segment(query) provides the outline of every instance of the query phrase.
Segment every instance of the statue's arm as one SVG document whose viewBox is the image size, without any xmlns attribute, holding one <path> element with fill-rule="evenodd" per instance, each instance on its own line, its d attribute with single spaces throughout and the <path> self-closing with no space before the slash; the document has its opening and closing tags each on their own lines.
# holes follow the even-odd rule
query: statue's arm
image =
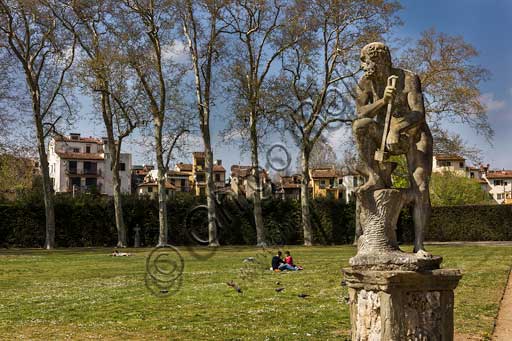
<svg viewBox="0 0 512 341">
<path fill-rule="evenodd" d="M 409 89 L 407 97 L 408 101 L 408 105 L 412 112 L 416 114 L 415 116 L 421 117 L 425 117 L 424 101 L 421 88 L 421 83 L 419 78 L 416 74 L 407 80 L 408 83 L 407 86 Z"/>
<path fill-rule="evenodd" d="M 357 88 L 356 111 L 358 118 L 371 118 L 375 117 L 378 113 L 380 109 L 386 105 L 384 99 L 380 99 L 372 103 L 369 103 L 371 97 L 367 87 L 364 83 L 360 83 Z"/>
</svg>

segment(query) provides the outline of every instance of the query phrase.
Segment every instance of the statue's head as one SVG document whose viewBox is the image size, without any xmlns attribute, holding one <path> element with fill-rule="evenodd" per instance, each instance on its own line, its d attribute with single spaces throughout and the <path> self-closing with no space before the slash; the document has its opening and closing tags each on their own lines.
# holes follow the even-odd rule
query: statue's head
<svg viewBox="0 0 512 341">
<path fill-rule="evenodd" d="M 377 75 L 383 75 L 385 71 L 389 70 L 392 66 L 391 61 L 391 57 L 389 49 L 386 45 L 380 42 L 374 42 L 369 44 L 368 44 L 362 48 L 361 53 L 360 59 L 362 68 L 365 72 L 365 77 L 373 77 Z"/>
</svg>

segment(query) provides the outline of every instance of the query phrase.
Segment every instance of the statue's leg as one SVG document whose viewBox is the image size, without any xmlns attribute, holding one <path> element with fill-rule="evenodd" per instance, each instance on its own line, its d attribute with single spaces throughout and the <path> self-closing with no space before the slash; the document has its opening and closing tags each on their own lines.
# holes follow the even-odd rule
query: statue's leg
<svg viewBox="0 0 512 341">
<path fill-rule="evenodd" d="M 418 141 L 412 141 L 407 157 L 409 176 L 411 187 L 413 203 L 413 217 L 415 234 L 414 247 L 414 251 L 421 255 L 428 256 L 424 247 L 424 237 L 431 213 L 431 209 L 429 191 L 429 181 L 432 170 L 432 136 L 425 123 L 424 129 L 419 129 L 418 133 L 420 136 Z"/>
<path fill-rule="evenodd" d="M 379 136 L 379 128 L 377 124 L 373 119 L 367 118 L 361 118 L 354 121 L 353 126 L 353 134 L 355 138 L 361 161 L 358 170 L 368 179 L 366 183 L 359 187 L 358 191 L 366 190 L 370 188 L 383 188 L 384 184 L 378 173 L 379 167 L 377 161 L 374 160 L 374 154 L 378 147 L 377 138 Z"/>
</svg>

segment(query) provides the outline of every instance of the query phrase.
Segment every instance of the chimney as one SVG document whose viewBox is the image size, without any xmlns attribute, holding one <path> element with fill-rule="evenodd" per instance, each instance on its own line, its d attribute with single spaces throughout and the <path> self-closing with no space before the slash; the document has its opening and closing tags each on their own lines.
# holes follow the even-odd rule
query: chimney
<svg viewBox="0 0 512 341">
<path fill-rule="evenodd" d="M 69 136 L 71 140 L 79 140 L 80 138 L 80 133 L 70 133 L 70 136 Z"/>
<path fill-rule="evenodd" d="M 216 164 L 218 165 L 222 165 L 222 160 L 216 160 Z"/>
</svg>

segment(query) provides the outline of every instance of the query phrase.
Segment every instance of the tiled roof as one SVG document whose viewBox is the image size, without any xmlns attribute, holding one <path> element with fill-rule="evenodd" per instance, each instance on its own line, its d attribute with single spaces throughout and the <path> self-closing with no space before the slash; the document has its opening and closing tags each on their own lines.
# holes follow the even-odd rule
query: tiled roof
<svg viewBox="0 0 512 341">
<path fill-rule="evenodd" d="M 205 152 L 194 152 L 192 153 L 195 158 L 205 158 Z"/>
<path fill-rule="evenodd" d="M 138 187 L 156 187 L 158 186 L 157 182 L 146 182 L 139 184 Z M 177 188 L 174 185 L 168 182 L 166 182 L 165 187 L 167 189 L 171 189 L 175 190 Z"/>
<path fill-rule="evenodd" d="M 191 174 L 187 173 L 181 171 L 169 170 L 167 174 L 170 176 L 180 176 L 189 177 L 189 175 Z"/>
<path fill-rule="evenodd" d="M 103 143 L 102 139 L 90 137 L 80 137 L 77 139 L 73 139 L 67 136 L 55 136 L 54 139 L 55 141 L 74 142 L 93 143 L 103 145 Z"/>
<path fill-rule="evenodd" d="M 190 172 L 192 171 L 192 164 L 188 164 L 182 163 L 181 162 L 175 166 L 181 171 L 185 171 Z"/>
<path fill-rule="evenodd" d="M 104 158 L 103 154 L 95 153 L 82 153 L 66 152 L 62 152 L 56 151 L 60 158 L 65 159 L 89 160 L 104 160 Z"/>
<path fill-rule="evenodd" d="M 314 178 L 330 178 L 341 177 L 342 175 L 341 171 L 336 170 L 333 168 L 319 168 L 315 169 L 311 169 L 311 177 Z"/>
<path fill-rule="evenodd" d="M 253 167 L 252 166 L 232 165 L 231 168 L 231 176 L 234 177 L 239 177 L 243 178 L 249 176 L 250 172 Z M 260 173 L 260 178 L 268 178 L 268 174 L 266 170 L 262 169 Z"/>
<path fill-rule="evenodd" d="M 219 165 L 215 164 L 214 166 L 213 164 L 213 171 L 218 172 L 225 172 L 225 168 L 221 165 Z"/>
<path fill-rule="evenodd" d="M 512 170 L 504 170 L 500 171 L 491 171 L 487 172 L 486 177 L 489 179 L 507 179 L 512 178 Z"/>
<path fill-rule="evenodd" d="M 438 154 L 433 156 L 437 159 L 435 160 L 446 161 L 452 161 L 450 160 L 459 161 L 463 161 L 466 159 L 462 157 L 454 154 Z"/>
</svg>

